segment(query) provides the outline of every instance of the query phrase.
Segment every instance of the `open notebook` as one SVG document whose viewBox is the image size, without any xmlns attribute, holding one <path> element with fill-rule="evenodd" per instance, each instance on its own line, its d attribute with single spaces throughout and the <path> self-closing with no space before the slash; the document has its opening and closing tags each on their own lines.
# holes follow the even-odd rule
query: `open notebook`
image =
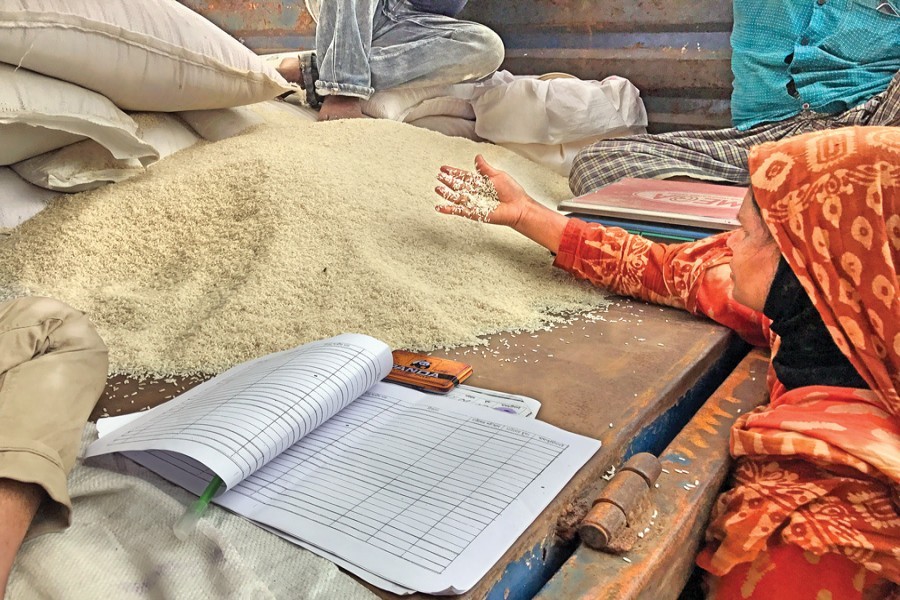
<svg viewBox="0 0 900 600">
<path fill-rule="evenodd" d="M 367 336 L 346 334 L 241 364 L 96 441 L 87 451 L 88 456 L 118 451 L 198 495 L 216 473 L 228 488 L 213 501 L 333 560 L 372 583 L 396 592 L 460 593 L 472 588 L 598 448 L 601 442 L 521 417 L 380 382 L 391 369 L 391 351 L 385 344 Z"/>
</svg>

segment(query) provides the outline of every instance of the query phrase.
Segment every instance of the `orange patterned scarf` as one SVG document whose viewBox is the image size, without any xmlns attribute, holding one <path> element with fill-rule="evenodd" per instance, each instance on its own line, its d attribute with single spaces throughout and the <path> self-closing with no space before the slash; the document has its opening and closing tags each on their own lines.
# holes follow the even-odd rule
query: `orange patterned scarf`
<svg viewBox="0 0 900 600">
<path fill-rule="evenodd" d="M 889 581 L 900 582 L 900 365 L 900 291 L 897 284 L 900 265 L 900 127 L 857 127 L 813 133 L 755 147 L 749 157 L 752 187 L 762 215 L 782 253 L 816 307 L 836 343 L 872 390 L 814 386 L 785 391 L 770 370 L 770 404 L 738 419 L 732 431 L 731 450 L 737 460 L 731 489 L 718 499 L 707 535 L 710 543 L 698 560 L 703 569 L 722 576 L 741 564 L 754 562 L 774 546 L 795 545 L 811 556 L 840 555 Z"/>
</svg>

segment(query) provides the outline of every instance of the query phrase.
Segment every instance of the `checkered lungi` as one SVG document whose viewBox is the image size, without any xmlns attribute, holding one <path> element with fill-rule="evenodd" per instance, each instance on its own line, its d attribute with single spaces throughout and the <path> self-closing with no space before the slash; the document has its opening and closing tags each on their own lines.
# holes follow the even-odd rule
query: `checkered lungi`
<svg viewBox="0 0 900 600">
<path fill-rule="evenodd" d="M 856 125 L 900 125 L 900 71 L 886 90 L 858 106 L 838 114 L 826 115 L 807 110 L 792 118 L 782 121 L 758 125 L 746 131 L 731 128 L 715 130 L 676 131 L 660 134 L 644 134 L 599 141 L 583 149 L 576 157 L 569 179 L 570 187 L 574 194 L 581 195 L 625 177 L 661 179 L 680 176 L 744 185 L 749 183 L 747 160 L 748 149 L 754 145 L 812 131 Z"/>
</svg>

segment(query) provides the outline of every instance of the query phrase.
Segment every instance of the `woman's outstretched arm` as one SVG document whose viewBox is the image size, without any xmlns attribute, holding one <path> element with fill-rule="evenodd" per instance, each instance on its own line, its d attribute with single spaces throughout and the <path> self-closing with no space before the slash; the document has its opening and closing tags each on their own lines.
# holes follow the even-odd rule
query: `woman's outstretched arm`
<svg viewBox="0 0 900 600">
<path fill-rule="evenodd" d="M 731 296 L 732 283 L 729 264 L 731 252 L 725 243 L 729 234 L 720 234 L 695 242 L 679 244 L 660 244 L 616 228 L 567 217 L 538 203 L 508 174 L 493 168 L 479 155 L 475 160 L 476 173 L 444 166 L 438 176 L 440 184 L 435 190 L 447 203 L 436 206 L 438 212 L 510 227 L 556 254 L 554 265 L 611 292 L 704 315 L 735 330 L 751 343 L 767 345 L 767 338 L 758 313 L 739 304 Z M 484 177 L 491 182 L 496 194 L 493 210 L 485 212 Z"/>
</svg>

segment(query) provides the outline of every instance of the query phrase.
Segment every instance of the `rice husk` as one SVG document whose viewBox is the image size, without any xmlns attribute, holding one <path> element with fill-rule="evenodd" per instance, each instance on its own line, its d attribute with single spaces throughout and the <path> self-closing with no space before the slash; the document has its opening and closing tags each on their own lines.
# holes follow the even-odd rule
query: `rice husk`
<svg viewBox="0 0 900 600">
<path fill-rule="evenodd" d="M 110 348 L 111 372 L 141 376 L 213 373 L 254 357 L 345 332 L 367 333 L 397 348 L 423 350 L 479 343 L 479 336 L 503 331 L 540 328 L 567 312 L 598 308 L 607 304 L 603 293 L 551 267 L 550 253 L 511 230 L 436 213 L 436 176 L 442 163 L 471 170 L 475 154 L 482 153 L 494 166 L 516 175 L 533 197 L 552 205 L 569 195 L 565 179 L 500 147 L 450 137 L 408 125 L 373 119 L 313 123 L 280 110 L 266 114 L 269 121 L 240 136 L 213 143 L 201 143 L 163 160 L 143 174 L 128 181 L 59 199 L 0 242 L 0 279 L 9 289 L 56 297 L 88 313 Z"/>
</svg>

